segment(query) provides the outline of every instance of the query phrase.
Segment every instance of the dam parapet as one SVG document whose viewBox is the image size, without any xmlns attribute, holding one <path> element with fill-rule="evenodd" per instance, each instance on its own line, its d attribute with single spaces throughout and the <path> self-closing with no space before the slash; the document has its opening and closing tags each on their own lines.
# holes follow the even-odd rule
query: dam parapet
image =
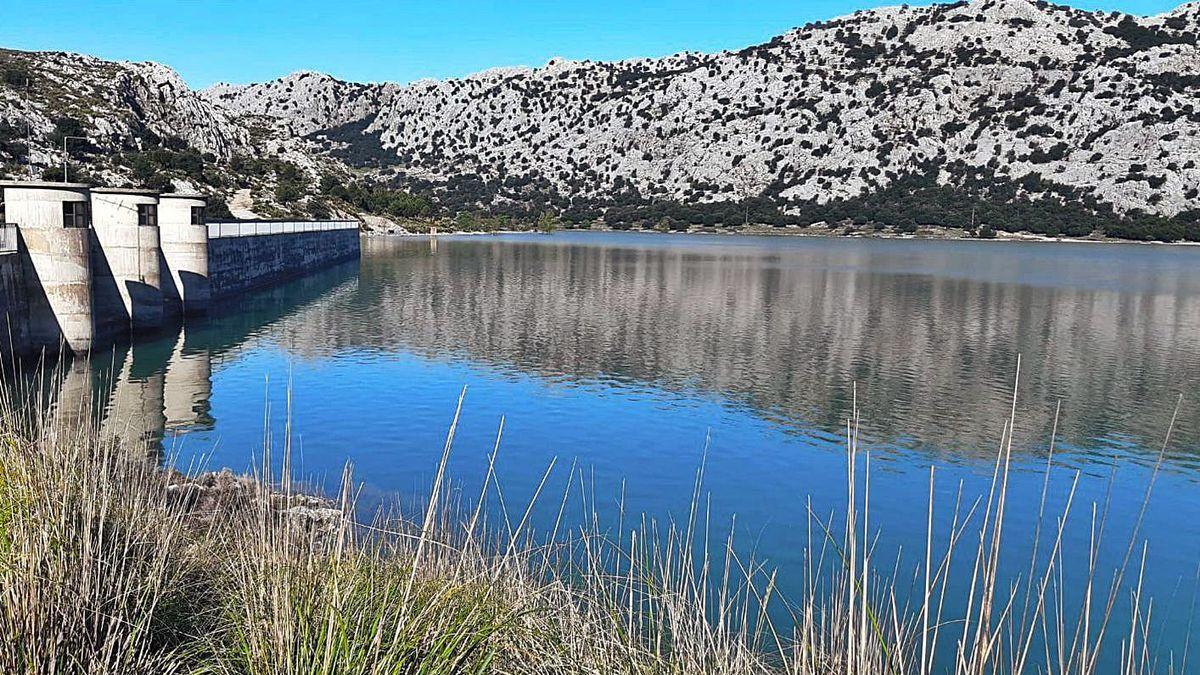
<svg viewBox="0 0 1200 675">
<path fill-rule="evenodd" d="M 37 182 L 0 182 L 0 310 L 3 314 L 0 353 L 18 353 L 61 348 L 80 354 L 128 335 L 158 330 L 169 316 L 205 314 L 214 300 L 224 300 L 240 293 L 304 275 L 359 256 L 359 229 L 357 221 L 255 221 L 205 222 L 205 196 L 124 188 L 93 188 L 84 184 Z"/>
<path fill-rule="evenodd" d="M 358 258 L 360 254 L 359 228 L 356 221 L 236 221 L 208 223 L 208 259 L 212 297 L 219 299 L 307 274 L 334 264 Z"/>
</svg>

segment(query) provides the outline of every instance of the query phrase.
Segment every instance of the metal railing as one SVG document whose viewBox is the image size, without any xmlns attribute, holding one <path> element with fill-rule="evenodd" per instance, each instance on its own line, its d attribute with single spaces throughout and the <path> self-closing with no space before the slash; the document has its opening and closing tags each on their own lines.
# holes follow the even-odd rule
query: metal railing
<svg viewBox="0 0 1200 675">
<path fill-rule="evenodd" d="M 360 224 L 356 221 L 237 221 L 235 222 L 208 222 L 208 239 L 299 233 L 358 229 Z"/>
<path fill-rule="evenodd" d="M 18 227 L 16 224 L 0 223 L 0 253 L 6 253 L 18 251 Z"/>
</svg>

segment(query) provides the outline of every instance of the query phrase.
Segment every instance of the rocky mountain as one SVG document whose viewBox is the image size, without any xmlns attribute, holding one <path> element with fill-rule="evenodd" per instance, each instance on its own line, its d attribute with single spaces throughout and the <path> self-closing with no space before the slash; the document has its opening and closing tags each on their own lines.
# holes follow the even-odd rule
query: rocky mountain
<svg viewBox="0 0 1200 675">
<path fill-rule="evenodd" d="M 61 160 L 62 127 L 69 126 L 78 135 L 86 138 L 84 154 L 135 148 L 149 138 L 179 138 L 185 145 L 215 157 L 226 158 L 251 148 L 249 133 L 230 113 L 191 90 L 175 71 L 155 63 L 112 62 L 76 54 L 52 52 L 34 53 L 0 49 L 0 124 L 6 128 L 7 158 L 12 164 L 31 160 L 34 165 L 53 166 Z M 21 141 L 28 139 L 34 141 L 28 149 Z M 65 125 L 67 118 L 78 124 Z M 25 150 L 32 156 L 20 156 Z"/>
<path fill-rule="evenodd" d="M 217 106 L 244 117 L 260 117 L 274 122 L 283 136 L 301 136 L 375 116 L 382 107 L 389 105 L 401 87 L 395 84 L 369 85 L 344 82 L 320 73 L 302 71 L 267 83 L 241 86 L 237 85 L 219 84 L 200 92 L 203 97 Z"/>
<path fill-rule="evenodd" d="M 169 70 L 146 64 L 112 64 L 61 54 L 18 55 L 68 79 L 73 67 L 119 74 L 117 80 L 92 82 L 72 100 L 99 98 L 90 135 L 100 145 L 120 147 L 144 128 L 160 136 L 171 133 L 220 162 L 269 158 L 299 167 L 307 190 L 346 207 L 362 201 L 334 188 L 357 176 L 423 195 L 449 214 L 466 209 L 523 216 L 551 209 L 577 221 L 601 216 L 611 222 L 664 219 L 674 225 L 756 220 L 796 224 L 829 219 L 911 229 L 929 222 L 958 226 L 993 222 L 997 227 L 1076 235 L 1103 228 L 1124 237 L 1200 238 L 1200 3 L 1192 2 L 1157 18 L 1089 12 L 1027 0 L 975 0 L 946 5 L 885 8 L 809 25 L 740 51 L 611 62 L 553 60 L 541 68 L 498 68 L 464 78 L 399 85 L 346 83 L 317 73 L 299 73 L 264 84 L 222 85 L 190 93 Z M 5 121 L 35 113 L 39 132 L 50 129 L 46 99 L 32 102 L 11 84 L 0 90 L 0 114 Z M 275 164 L 234 173 L 261 191 L 270 187 Z"/>
</svg>

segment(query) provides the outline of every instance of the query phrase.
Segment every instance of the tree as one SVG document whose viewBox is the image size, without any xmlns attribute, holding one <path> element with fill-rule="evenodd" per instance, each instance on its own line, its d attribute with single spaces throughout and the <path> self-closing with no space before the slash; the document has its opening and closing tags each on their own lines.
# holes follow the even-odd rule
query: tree
<svg viewBox="0 0 1200 675">
<path fill-rule="evenodd" d="M 30 73 L 23 63 L 11 62 L 7 62 L 0 70 L 4 84 L 10 87 L 24 89 L 32 84 L 32 78 Z"/>
<path fill-rule="evenodd" d="M 322 194 L 333 195 L 339 192 L 344 192 L 345 188 L 336 176 L 329 174 L 325 174 L 321 176 L 319 183 L 319 189 Z"/>
<path fill-rule="evenodd" d="M 768 184 L 768 174 L 764 166 L 752 160 L 744 160 L 737 163 L 732 169 L 733 189 L 742 206 L 743 225 L 748 225 L 752 199 L 761 196 Z"/>
<path fill-rule="evenodd" d="M 14 125 L 6 121 L 0 120 L 0 155 L 5 155 L 14 159 L 23 156 L 28 157 L 28 152 L 27 144 L 25 140 L 25 134 Z"/>
<path fill-rule="evenodd" d="M 473 231 L 479 228 L 479 221 L 474 215 L 469 212 L 463 211 L 458 214 L 455 220 L 456 229 L 460 231 Z"/>
<path fill-rule="evenodd" d="M 162 172 L 160 166 L 153 162 L 146 153 L 141 153 L 133 157 L 131 164 L 133 176 L 136 182 L 143 187 L 163 192 L 173 190 L 173 184 L 170 178 Z"/>
<path fill-rule="evenodd" d="M 72 162 L 68 167 L 68 177 L 72 182 L 87 183 L 93 182 L 92 176 L 88 173 L 84 167 Z M 45 168 L 42 170 L 42 179 L 51 182 L 61 182 L 65 181 L 63 173 L 63 166 L 56 164 Z"/>
<path fill-rule="evenodd" d="M 55 127 L 51 137 L 52 142 L 61 148 L 62 144 L 67 137 L 82 137 L 86 136 L 82 123 L 77 119 L 69 117 L 60 117 L 55 120 Z"/>
<path fill-rule="evenodd" d="M 301 168 L 292 163 L 284 161 L 278 161 L 274 167 L 277 181 L 275 189 L 275 198 L 283 204 L 289 204 L 298 200 L 307 192 L 308 180 L 306 175 Z"/>
<path fill-rule="evenodd" d="M 233 216 L 224 198 L 219 195 L 212 195 L 207 199 L 205 211 L 206 217 L 211 220 L 232 220 Z"/>
<path fill-rule="evenodd" d="M 537 229 L 542 232 L 548 234 L 554 232 L 560 225 L 560 221 L 557 216 L 548 211 L 543 211 L 539 217 L 537 223 Z"/>
<path fill-rule="evenodd" d="M 284 204 L 288 204 L 294 202 L 302 197 L 304 193 L 304 186 L 298 181 L 287 179 L 280 179 L 276 185 L 274 193 L 277 200 Z"/>
<path fill-rule="evenodd" d="M 310 198 L 308 205 L 308 211 L 310 216 L 316 220 L 328 220 L 331 216 L 331 212 L 328 206 L 323 200 Z"/>
</svg>

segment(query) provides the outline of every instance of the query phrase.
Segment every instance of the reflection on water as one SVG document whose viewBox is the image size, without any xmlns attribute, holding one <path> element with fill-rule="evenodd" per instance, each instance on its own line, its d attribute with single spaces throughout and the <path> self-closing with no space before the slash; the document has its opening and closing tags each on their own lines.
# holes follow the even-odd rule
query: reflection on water
<svg viewBox="0 0 1200 675">
<path fill-rule="evenodd" d="M 165 372 L 159 359 L 140 358 L 139 350 L 125 350 L 124 358 L 120 358 L 121 367 L 119 371 L 113 368 L 112 390 L 103 413 L 102 430 L 119 439 L 125 448 L 160 448 L 165 422 L 163 406 Z"/>
<path fill-rule="evenodd" d="M 1020 431 L 1039 442 L 1050 433 L 1056 402 L 1063 401 L 1061 432 L 1066 441 L 1103 463 L 1114 449 L 1154 448 L 1166 431 L 1177 395 L 1195 392 L 1200 381 L 1200 271 L 1193 262 L 1200 252 L 1141 246 L 1063 246 L 921 242 L 672 238 L 666 242 L 652 235 L 564 235 L 539 238 L 448 239 L 381 239 L 364 241 L 360 276 L 347 267 L 250 298 L 244 305 L 163 339 L 120 349 L 96 364 L 112 378 L 105 396 L 106 424 L 128 438 L 162 439 L 163 430 L 211 429 L 212 359 L 264 339 L 301 358 L 323 358 L 345 350 L 406 351 L 436 357 L 452 355 L 546 378 L 708 392 L 786 426 L 837 432 L 844 422 L 855 386 L 869 435 L 881 441 L 942 453 L 990 455 L 997 436 L 996 422 L 1007 418 L 1018 353 L 1022 355 Z M 1177 427 L 1176 460 L 1188 462 L 1196 445 L 1197 407 L 1185 406 Z M 72 369 L 69 380 L 87 376 Z"/>
<path fill-rule="evenodd" d="M 242 297 L 235 306 L 169 329 L 164 334 L 132 344 L 116 345 L 90 359 L 69 359 L 58 369 L 60 380 L 51 390 L 53 412 L 71 428 L 86 424 L 97 424 L 102 432 L 131 448 L 145 448 L 149 454 L 162 456 L 167 435 L 216 429 L 216 421 L 211 413 L 214 361 L 219 363 L 234 350 L 245 347 L 276 323 L 321 298 L 336 298 L 338 288 L 352 281 L 357 265 L 342 265 L 288 285 Z"/>
<path fill-rule="evenodd" d="M 509 494 L 528 495 L 551 459 L 579 459 L 605 511 L 605 496 L 623 494 L 627 510 L 658 516 L 685 513 L 702 447 L 711 438 L 706 471 L 714 525 L 737 516 L 762 556 L 780 567 L 781 589 L 802 576 L 806 508 L 829 514 L 844 505 L 844 461 L 839 437 L 856 391 L 870 449 L 881 449 L 871 496 L 880 558 L 922 546 L 930 464 L 938 467 L 938 518 L 947 518 L 961 480 L 967 495 L 986 493 L 994 451 L 1009 413 L 1018 354 L 1021 358 L 1016 467 L 1005 531 L 1027 534 L 1035 528 L 1046 446 L 1060 400 L 1063 447 L 1049 481 L 1049 511 L 1061 507 L 1080 468 L 1073 525 L 1064 529 L 1064 549 L 1088 551 L 1091 504 L 1098 504 L 1112 543 L 1098 553 L 1097 569 L 1110 569 L 1125 554 L 1120 539 L 1140 517 L 1141 499 L 1178 396 L 1185 398 L 1166 464 L 1138 536 L 1149 541 L 1147 587 L 1164 627 L 1160 644 L 1173 649 L 1190 639 L 1193 624 L 1169 620 L 1187 609 L 1200 551 L 1196 396 L 1200 376 L 1200 250 L 1188 247 L 591 234 L 364 240 L 363 260 L 238 300 L 237 306 L 168 334 L 70 367 L 58 393 L 58 415 L 76 414 L 93 400 L 109 432 L 244 471 L 262 446 L 265 405 L 277 428 L 280 411 L 293 406 L 299 464 L 307 473 L 336 478 L 352 459 L 366 498 L 378 500 L 425 490 L 461 387 L 471 387 L 449 470 L 466 494 L 477 494 L 500 415 L 507 421 L 497 474 Z M 1026 560 L 1018 533 L 1005 560 Z"/>
<path fill-rule="evenodd" d="M 184 328 L 180 333 L 173 347 L 166 367 L 163 396 L 164 422 L 166 429 L 178 432 L 214 428 L 214 421 L 211 416 L 209 400 L 212 392 L 212 355 L 206 347 L 187 348 L 188 331 Z"/>
<path fill-rule="evenodd" d="M 1097 454 L 1113 444 L 1155 446 L 1167 428 L 1177 394 L 1197 391 L 1200 373 L 1200 251 L 1133 246 L 1067 246 L 875 241 L 672 240 L 584 235 L 552 238 L 552 243 L 526 240 L 445 241 L 437 256 L 422 242 L 371 240 L 365 245 L 359 292 L 340 303 L 322 303 L 284 323 L 288 343 L 307 353 L 344 348 L 406 349 L 434 355 L 455 354 L 553 378 L 623 381 L 706 391 L 737 401 L 779 423 L 837 430 L 844 422 L 855 382 L 870 434 L 890 442 L 923 446 L 938 452 L 990 453 L 997 436 L 996 421 L 1007 418 L 1018 353 L 1024 360 L 1020 427 L 1039 440 L 1050 433 L 1056 401 L 1062 399 L 1066 439 Z M 1196 408 L 1190 405 L 1181 418 L 1181 447 L 1195 448 Z"/>
</svg>

